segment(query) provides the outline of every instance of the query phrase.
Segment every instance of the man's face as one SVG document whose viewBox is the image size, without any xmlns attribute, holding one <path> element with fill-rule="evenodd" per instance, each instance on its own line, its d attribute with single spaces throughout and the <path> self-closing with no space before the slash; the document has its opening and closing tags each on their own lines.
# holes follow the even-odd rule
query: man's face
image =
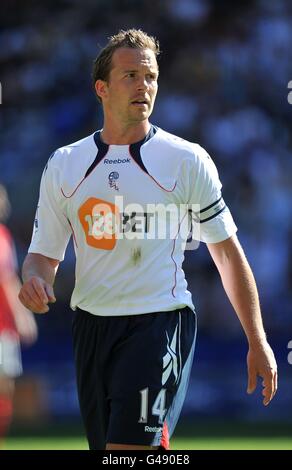
<svg viewBox="0 0 292 470">
<path fill-rule="evenodd" d="M 116 50 L 112 57 L 112 66 L 108 83 L 103 82 L 104 87 L 102 97 L 105 114 L 115 119 L 118 119 L 126 124 L 140 122 L 148 118 L 152 112 L 157 92 L 158 67 L 155 55 L 153 51 L 149 49 L 135 49 L 123 47 Z"/>
</svg>

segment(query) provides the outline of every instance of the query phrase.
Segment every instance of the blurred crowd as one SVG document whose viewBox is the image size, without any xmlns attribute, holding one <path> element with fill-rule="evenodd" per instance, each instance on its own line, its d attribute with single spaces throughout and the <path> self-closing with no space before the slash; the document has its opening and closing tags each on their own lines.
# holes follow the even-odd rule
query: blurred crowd
<svg viewBox="0 0 292 470">
<path fill-rule="evenodd" d="M 15 238 L 18 255 L 21 263 L 29 244 L 42 169 L 51 153 L 57 148 L 91 133 L 101 125 L 101 109 L 94 96 L 91 81 L 91 69 L 93 60 L 110 35 L 114 34 L 121 28 L 138 27 L 160 39 L 162 53 L 160 59 L 160 88 L 152 122 L 168 131 L 206 147 L 216 164 L 224 187 L 223 195 L 230 208 L 239 229 L 239 236 L 257 278 L 266 325 L 271 332 L 285 335 L 292 325 L 292 224 L 291 211 L 292 189 L 292 106 L 287 102 L 288 83 L 292 78 L 292 4 L 287 0 L 268 1 L 262 0 L 231 1 L 191 0 L 139 0 L 55 0 L 42 2 L 13 0 L 2 0 L 0 24 L 0 81 L 2 85 L 2 103 L 0 107 L 0 179 L 8 189 L 13 209 L 10 225 Z M 239 327 L 225 297 L 215 268 L 202 245 L 199 250 L 187 253 L 185 267 L 203 330 L 229 338 L 239 334 Z M 72 278 L 73 254 L 70 250 L 63 264 L 57 295 L 60 300 L 59 308 L 69 300 Z"/>
</svg>

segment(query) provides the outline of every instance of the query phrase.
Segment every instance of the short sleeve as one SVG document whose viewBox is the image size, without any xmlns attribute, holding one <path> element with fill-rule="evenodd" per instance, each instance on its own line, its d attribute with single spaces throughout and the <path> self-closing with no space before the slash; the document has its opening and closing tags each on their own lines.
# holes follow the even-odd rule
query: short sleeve
<svg viewBox="0 0 292 470">
<path fill-rule="evenodd" d="M 206 151 L 198 145 L 195 145 L 195 157 L 191 164 L 189 180 L 189 206 L 194 228 L 195 238 L 206 243 L 216 243 L 227 239 L 237 232 L 237 228 L 230 212 L 222 196 L 222 187 L 216 166 Z"/>
<path fill-rule="evenodd" d="M 43 173 L 40 186 L 40 194 L 34 222 L 34 226 L 31 243 L 28 252 L 31 253 L 38 253 L 48 257 L 62 261 L 64 259 L 65 253 L 71 234 L 70 226 L 65 214 L 61 207 L 60 201 L 61 191 L 58 168 L 54 164 L 54 159 L 58 157 L 54 154 L 52 158 L 48 161 Z"/>
</svg>

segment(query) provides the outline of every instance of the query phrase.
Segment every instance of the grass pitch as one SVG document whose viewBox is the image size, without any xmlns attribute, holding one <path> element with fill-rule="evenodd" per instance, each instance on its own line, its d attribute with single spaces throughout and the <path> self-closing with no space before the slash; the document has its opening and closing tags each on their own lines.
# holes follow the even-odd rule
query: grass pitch
<svg viewBox="0 0 292 470">
<path fill-rule="evenodd" d="M 254 438 L 240 437 L 232 438 L 228 436 L 224 438 L 197 438 L 199 437 L 189 438 L 177 437 L 172 440 L 171 450 L 292 450 L 292 437 L 252 437 Z M 88 450 L 86 440 L 82 437 L 11 437 L 7 439 L 4 449 L 9 450 Z"/>
</svg>

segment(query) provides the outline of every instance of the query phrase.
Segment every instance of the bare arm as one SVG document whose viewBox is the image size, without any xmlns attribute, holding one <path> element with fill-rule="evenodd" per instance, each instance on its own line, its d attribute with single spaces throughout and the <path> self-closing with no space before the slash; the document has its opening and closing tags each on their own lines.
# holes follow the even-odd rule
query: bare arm
<svg viewBox="0 0 292 470">
<path fill-rule="evenodd" d="M 26 257 L 22 269 L 23 285 L 19 294 L 19 298 L 23 305 L 36 313 L 45 313 L 49 311 L 48 303 L 52 303 L 56 301 L 53 289 L 53 285 L 58 266 L 59 266 L 59 261 L 36 253 L 29 253 Z"/>
<path fill-rule="evenodd" d="M 253 274 L 239 242 L 236 236 L 234 236 L 220 243 L 208 244 L 208 248 L 219 272 L 226 293 L 241 323 L 247 338 L 249 345 L 249 350 L 247 359 L 248 367 L 248 393 L 252 393 L 255 389 L 257 384 L 257 376 L 263 377 L 263 385 L 264 405 L 267 405 L 271 400 L 276 392 L 277 386 L 277 367 L 273 352 L 267 342 L 262 320 L 257 289 Z"/>
</svg>

